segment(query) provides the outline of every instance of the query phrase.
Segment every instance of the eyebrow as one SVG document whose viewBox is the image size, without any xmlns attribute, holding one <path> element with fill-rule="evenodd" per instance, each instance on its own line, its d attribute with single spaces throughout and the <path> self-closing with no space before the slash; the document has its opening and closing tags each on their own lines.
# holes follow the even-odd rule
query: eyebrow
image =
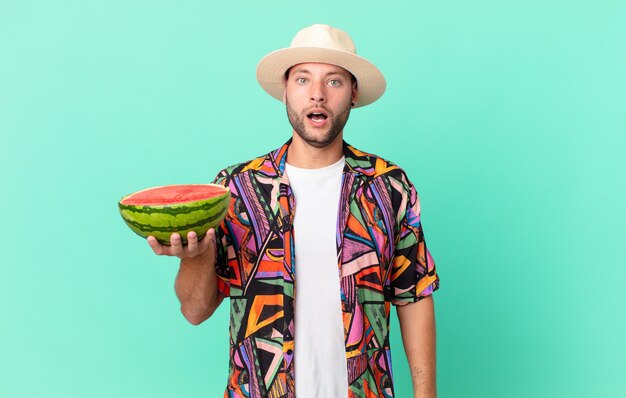
<svg viewBox="0 0 626 398">
<path fill-rule="evenodd" d="M 333 71 L 326 73 L 324 77 L 332 76 L 333 75 L 337 75 L 345 78 L 349 78 L 349 75 L 348 75 L 342 71 L 336 70 L 338 71 Z M 295 68 L 292 73 L 294 74 L 298 73 L 309 74 L 310 76 L 311 72 L 309 70 L 301 68 Z"/>
</svg>

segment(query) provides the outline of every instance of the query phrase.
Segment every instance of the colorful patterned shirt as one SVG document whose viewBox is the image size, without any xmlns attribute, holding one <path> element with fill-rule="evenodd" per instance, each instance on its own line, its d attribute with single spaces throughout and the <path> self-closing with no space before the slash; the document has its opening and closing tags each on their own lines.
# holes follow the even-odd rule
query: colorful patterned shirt
<svg viewBox="0 0 626 398">
<path fill-rule="evenodd" d="M 232 195 L 229 211 L 225 219 L 216 230 L 218 259 L 216 266 L 219 292 L 230 299 L 230 357 L 228 383 L 223 397 L 240 398 L 295 398 L 294 345 L 294 301 L 297 297 L 297 258 L 294 252 L 294 234 L 298 234 L 292 227 L 297 205 L 284 172 L 290 140 L 280 148 L 262 157 L 224 169 L 216 177 L 215 182 L 228 187 Z M 340 281 L 341 302 L 348 373 L 349 398 L 371 398 L 394 397 L 389 332 L 390 304 L 399 305 L 415 302 L 429 295 L 440 286 L 434 262 L 426 247 L 420 219 L 420 205 L 416 190 L 402 169 L 390 162 L 355 149 L 344 142 L 343 149 L 345 158 L 336 234 L 338 277 Z"/>
</svg>

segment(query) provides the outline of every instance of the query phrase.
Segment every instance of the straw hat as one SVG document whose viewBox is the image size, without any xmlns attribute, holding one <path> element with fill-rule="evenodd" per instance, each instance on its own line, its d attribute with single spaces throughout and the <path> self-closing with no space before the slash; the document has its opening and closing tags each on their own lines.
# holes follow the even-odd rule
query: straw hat
<svg viewBox="0 0 626 398">
<path fill-rule="evenodd" d="M 358 101 L 355 107 L 365 106 L 377 100 L 385 91 L 386 83 L 382 73 L 371 63 L 363 57 L 356 55 L 356 48 L 350 36 L 345 32 L 328 25 L 316 24 L 299 31 L 292 40 L 290 47 L 271 52 L 262 59 L 257 66 L 257 79 L 264 90 L 278 100 L 282 101 L 284 89 L 283 82 L 285 72 L 291 67 L 297 64 L 310 62 L 325 63 L 339 66 L 349 71 L 356 77 L 358 90 Z"/>
</svg>

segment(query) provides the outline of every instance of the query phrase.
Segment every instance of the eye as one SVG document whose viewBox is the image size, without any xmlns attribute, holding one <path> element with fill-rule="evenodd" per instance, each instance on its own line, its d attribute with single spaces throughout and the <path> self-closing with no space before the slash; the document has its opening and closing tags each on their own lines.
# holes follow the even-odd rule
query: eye
<svg viewBox="0 0 626 398">
<path fill-rule="evenodd" d="M 307 79 L 303 77 L 300 77 L 296 78 L 296 83 L 301 84 L 302 84 L 306 83 Z"/>
<path fill-rule="evenodd" d="M 339 86 L 341 85 L 341 81 L 337 79 L 333 79 L 329 81 L 329 85 L 334 86 Z"/>
</svg>

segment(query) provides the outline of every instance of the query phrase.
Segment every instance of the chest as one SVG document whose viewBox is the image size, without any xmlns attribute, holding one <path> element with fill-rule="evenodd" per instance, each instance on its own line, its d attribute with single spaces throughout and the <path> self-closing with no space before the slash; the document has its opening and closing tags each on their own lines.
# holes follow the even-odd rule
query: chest
<svg viewBox="0 0 626 398">
<path fill-rule="evenodd" d="M 243 173 L 232 180 L 231 187 L 234 213 L 226 220 L 230 233 L 230 259 L 237 262 L 237 268 L 241 278 L 247 280 L 259 277 L 259 268 L 271 268 L 276 272 L 295 273 L 294 236 L 298 234 L 296 220 L 303 208 L 302 214 L 314 218 L 317 210 L 320 218 L 332 223 L 333 229 L 325 228 L 326 234 L 331 233 L 336 244 L 339 271 L 342 277 L 354 274 L 373 267 L 382 284 L 386 280 L 393 254 L 397 231 L 397 217 L 393 204 L 393 191 L 384 178 L 367 178 L 351 173 L 342 173 L 336 184 L 337 188 L 327 189 L 324 194 L 335 192 L 336 198 L 322 201 L 325 205 L 316 209 L 316 202 L 320 196 L 308 191 L 299 184 L 292 186 L 286 176 L 279 178 L 268 178 L 250 173 Z"/>
</svg>

